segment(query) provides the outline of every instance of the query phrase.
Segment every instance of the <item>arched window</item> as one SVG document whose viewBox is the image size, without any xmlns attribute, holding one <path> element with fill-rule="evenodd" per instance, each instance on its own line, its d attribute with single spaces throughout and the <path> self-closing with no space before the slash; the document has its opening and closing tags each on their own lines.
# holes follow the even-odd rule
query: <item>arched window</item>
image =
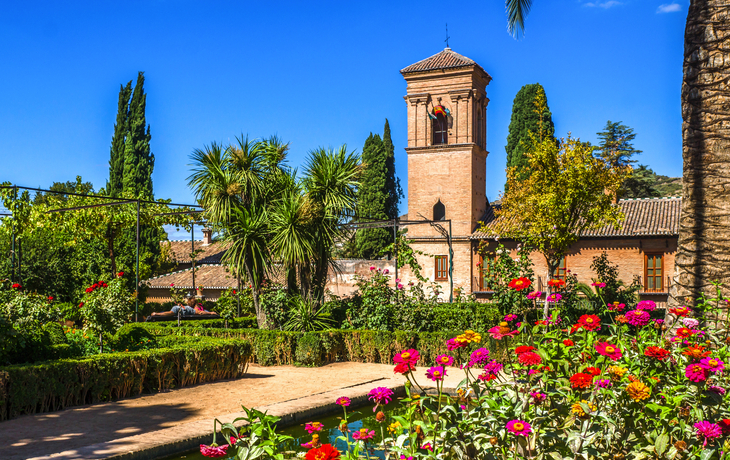
<svg viewBox="0 0 730 460">
<path fill-rule="evenodd" d="M 438 113 L 435 119 L 432 119 L 432 124 L 433 140 L 432 145 L 448 144 L 448 121 L 446 116 L 442 113 Z"/>
<path fill-rule="evenodd" d="M 445 207 L 443 203 L 439 200 L 438 200 L 436 204 L 433 207 L 433 220 L 437 221 L 441 220 L 445 220 Z"/>
</svg>

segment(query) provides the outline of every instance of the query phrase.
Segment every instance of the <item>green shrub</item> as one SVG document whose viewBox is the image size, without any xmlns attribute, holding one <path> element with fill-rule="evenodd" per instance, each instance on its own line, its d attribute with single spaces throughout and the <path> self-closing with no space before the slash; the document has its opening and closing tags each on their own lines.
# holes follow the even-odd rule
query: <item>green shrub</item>
<svg viewBox="0 0 730 460">
<path fill-rule="evenodd" d="M 60 324 L 53 322 L 43 324 L 42 328 L 49 336 L 50 340 L 53 345 L 68 344 L 68 342 L 63 328 Z"/>
<path fill-rule="evenodd" d="M 157 348 L 156 337 L 138 323 L 128 323 L 121 327 L 116 333 L 112 342 L 113 348 L 117 350 L 124 350 L 135 351 L 143 349 Z"/>
<path fill-rule="evenodd" d="M 206 320 L 187 320 L 180 322 L 184 327 L 199 328 L 224 328 L 225 324 L 225 320 L 219 319 L 208 319 Z M 229 322 L 228 327 L 232 329 L 253 328 L 257 327 L 256 316 L 250 317 L 235 318 Z M 177 317 L 168 321 L 159 321 L 144 324 L 153 324 L 164 327 L 177 327 Z"/>
<path fill-rule="evenodd" d="M 71 302 L 65 302 L 57 304 L 57 306 L 60 311 L 61 317 L 64 321 L 72 321 L 76 323 L 81 322 L 81 314 L 79 306 L 75 303 Z"/>
<path fill-rule="evenodd" d="M 177 387 L 182 387 L 206 382 L 239 377 L 245 373 L 251 354 L 251 345 L 246 341 L 238 339 L 214 340 L 207 338 L 195 343 L 189 341 L 169 348 L 127 353 L 104 354 L 82 359 L 59 360 L 34 364 L 13 365 L 0 369 L 0 421 L 21 415 L 58 410 L 71 406 L 105 401 Z"/>
</svg>

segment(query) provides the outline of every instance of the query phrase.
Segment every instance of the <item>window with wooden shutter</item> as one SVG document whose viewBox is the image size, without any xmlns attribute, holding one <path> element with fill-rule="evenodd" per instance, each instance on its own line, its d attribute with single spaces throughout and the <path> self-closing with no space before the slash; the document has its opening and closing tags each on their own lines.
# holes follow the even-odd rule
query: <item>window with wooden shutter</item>
<svg viewBox="0 0 730 460">
<path fill-rule="evenodd" d="M 663 267 L 663 254 L 645 254 L 645 261 L 644 292 L 664 292 L 663 279 L 664 272 Z"/>
<path fill-rule="evenodd" d="M 444 256 L 435 256 L 435 281 L 443 281 L 448 280 L 448 256 L 442 255 Z"/>
</svg>

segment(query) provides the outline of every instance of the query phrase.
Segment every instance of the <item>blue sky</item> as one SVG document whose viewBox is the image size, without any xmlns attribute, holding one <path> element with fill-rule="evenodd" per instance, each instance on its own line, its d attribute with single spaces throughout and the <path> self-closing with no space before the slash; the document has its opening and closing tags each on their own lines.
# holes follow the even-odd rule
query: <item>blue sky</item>
<svg viewBox="0 0 730 460">
<path fill-rule="evenodd" d="M 507 34 L 504 1 L 249 2 L 177 1 L 79 2 L 5 2 L 0 15 L 0 156 L 0 181 L 42 187 L 80 175 L 98 188 L 105 186 L 119 85 L 135 78 L 138 70 L 146 71 L 147 116 L 156 163 L 153 177 L 156 197 L 191 203 L 193 198 L 186 184 L 190 151 L 213 141 L 230 141 L 242 133 L 256 138 L 276 134 L 291 143 L 290 162 L 297 167 L 313 147 L 346 145 L 359 152 L 369 132 L 382 132 L 385 117 L 389 118 L 396 150 L 397 172 L 406 187 L 406 128 L 405 83 L 398 70 L 444 49 L 444 24 L 448 23 L 451 49 L 476 61 L 494 77 L 488 88 L 488 197 L 495 200 L 503 188 L 506 140 L 513 98 L 522 85 L 538 82 L 545 87 L 557 133 L 594 142 L 607 120 L 621 121 L 637 130 L 635 146 L 645 152 L 637 159 L 662 174 L 678 177 L 682 173 L 680 96 L 686 1 L 654 0 L 595 1 L 575 0 L 535 0 L 524 37 L 517 41 Z"/>
</svg>

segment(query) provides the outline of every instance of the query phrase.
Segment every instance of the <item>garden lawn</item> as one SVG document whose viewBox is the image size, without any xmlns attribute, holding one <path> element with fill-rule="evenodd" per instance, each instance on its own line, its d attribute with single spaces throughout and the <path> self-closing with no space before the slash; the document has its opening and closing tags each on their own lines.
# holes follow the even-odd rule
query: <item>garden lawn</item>
<svg viewBox="0 0 730 460">
<path fill-rule="evenodd" d="M 375 364 L 344 362 L 315 368 L 288 366 L 266 367 L 251 365 L 246 375 L 239 379 L 215 382 L 126 399 L 115 402 L 77 407 L 61 411 L 20 417 L 0 423 L 0 458 L 7 460 L 29 459 L 64 452 L 64 456 L 52 456 L 59 459 L 84 458 L 72 453 L 83 447 L 105 442 L 124 446 L 125 451 L 138 450 L 147 434 L 158 430 L 175 427 L 194 421 L 204 421 L 208 434 L 212 426 L 211 419 L 240 411 L 242 406 L 258 408 L 339 389 L 345 394 L 348 387 L 360 385 L 396 387 L 404 384 L 402 376 L 393 374 L 393 366 L 389 364 Z M 446 382 L 446 387 L 455 388 L 464 374 L 454 368 Z M 425 368 L 418 368 L 416 374 L 421 385 L 432 383 L 425 378 Z"/>
</svg>

